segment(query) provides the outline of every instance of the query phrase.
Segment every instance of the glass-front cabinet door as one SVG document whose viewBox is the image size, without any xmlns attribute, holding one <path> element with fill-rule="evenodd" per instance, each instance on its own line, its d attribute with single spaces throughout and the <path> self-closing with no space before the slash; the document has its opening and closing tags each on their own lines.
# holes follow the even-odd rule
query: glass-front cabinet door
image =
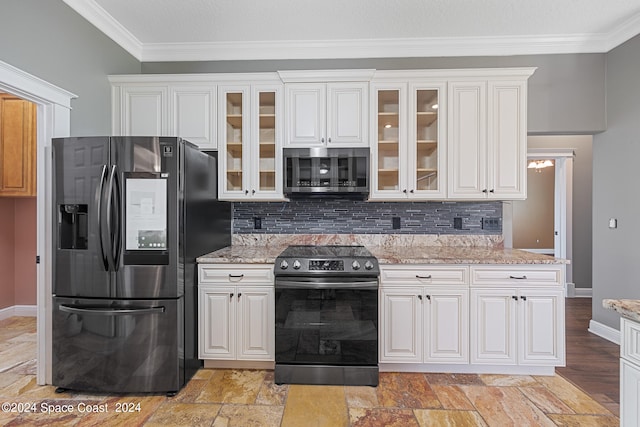
<svg viewBox="0 0 640 427">
<path fill-rule="evenodd" d="M 281 135 L 282 128 L 281 124 L 283 107 L 282 102 L 282 86 L 253 86 L 252 97 L 254 108 L 252 126 L 252 166 L 250 172 L 252 176 L 249 191 L 251 197 L 266 200 L 279 200 L 283 199 L 282 190 L 282 155 Z"/>
<path fill-rule="evenodd" d="M 248 103 L 250 90 L 248 86 L 239 86 L 235 87 L 219 87 L 219 111 L 220 115 L 219 126 L 219 166 L 222 170 L 219 176 L 219 190 L 220 198 L 234 198 L 241 197 L 247 190 L 246 173 L 248 169 L 248 155 L 245 145 L 245 138 L 249 133 L 249 108 Z"/>
<path fill-rule="evenodd" d="M 219 165 L 222 177 L 219 184 L 219 197 L 224 200 L 282 200 L 282 166 L 281 151 L 282 85 L 244 85 L 240 86 L 219 86 L 219 93 Z"/>
<path fill-rule="evenodd" d="M 409 127 L 409 158 L 412 164 L 409 170 L 410 176 L 409 195 L 420 198 L 444 198 L 446 194 L 445 170 L 446 160 L 446 140 L 445 136 L 446 128 L 441 118 L 446 110 L 445 84 L 433 84 L 411 83 L 410 87 L 411 101 L 410 109 L 411 113 Z"/>
<path fill-rule="evenodd" d="M 370 199 L 403 199 L 407 197 L 407 178 L 406 174 L 407 152 L 407 85 L 402 83 L 392 84 L 372 84 L 372 101 L 371 110 L 373 114 L 373 140 L 371 153 L 372 163 L 371 170 Z"/>
<path fill-rule="evenodd" d="M 372 109 L 374 113 L 374 141 L 372 147 L 372 172 L 371 199 L 386 200 L 411 199 L 445 199 L 446 189 L 444 167 L 446 160 L 445 126 L 442 117 L 442 112 L 446 111 L 444 104 L 446 84 L 402 83 L 372 83 Z"/>
</svg>

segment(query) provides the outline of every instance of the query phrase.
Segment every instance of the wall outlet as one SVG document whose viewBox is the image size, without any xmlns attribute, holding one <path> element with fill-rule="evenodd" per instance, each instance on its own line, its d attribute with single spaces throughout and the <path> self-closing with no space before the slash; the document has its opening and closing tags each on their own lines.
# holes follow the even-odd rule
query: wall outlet
<svg viewBox="0 0 640 427">
<path fill-rule="evenodd" d="M 254 225 L 254 229 L 261 229 L 262 227 L 262 221 L 261 217 L 253 217 Z"/>
<path fill-rule="evenodd" d="M 453 227 L 455 229 L 462 230 L 463 224 L 462 218 L 460 217 L 456 217 L 454 218 Z"/>
<path fill-rule="evenodd" d="M 487 230 L 494 230 L 499 231 L 500 229 L 500 219 L 498 218 L 482 218 L 482 229 Z"/>
<path fill-rule="evenodd" d="M 401 227 L 401 221 L 400 217 L 392 217 L 392 229 L 400 229 Z"/>
</svg>

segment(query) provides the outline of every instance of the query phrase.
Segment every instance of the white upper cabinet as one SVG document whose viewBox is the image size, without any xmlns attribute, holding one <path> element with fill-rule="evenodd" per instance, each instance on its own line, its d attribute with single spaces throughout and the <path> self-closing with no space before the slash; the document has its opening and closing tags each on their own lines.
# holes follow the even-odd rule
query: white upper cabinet
<svg viewBox="0 0 640 427">
<path fill-rule="evenodd" d="M 136 85 L 126 85 L 118 92 L 119 104 L 114 103 L 113 121 L 114 125 L 113 131 L 115 135 L 130 136 L 168 136 L 168 88 L 164 86 Z"/>
<path fill-rule="evenodd" d="M 449 181 L 448 197 L 452 199 L 472 199 L 477 200 L 488 199 L 505 200 L 526 198 L 526 142 L 527 130 L 526 123 L 527 79 L 532 73 L 533 69 L 513 70 L 506 69 L 503 76 L 486 77 L 482 79 L 453 81 L 449 81 L 448 134 L 449 157 L 448 168 Z"/>
<path fill-rule="evenodd" d="M 216 87 L 212 85 L 180 85 L 178 86 L 170 86 L 170 112 L 171 120 L 169 133 L 183 138 L 197 145 L 202 150 L 213 150 L 217 148 L 216 133 Z"/>
<path fill-rule="evenodd" d="M 350 147 L 357 146 L 367 146 L 368 108 L 368 83 L 349 82 L 351 83 L 294 83 L 286 84 L 286 109 L 287 129 L 286 146 L 317 146 L 321 145 Z"/>
<path fill-rule="evenodd" d="M 295 147 L 328 146 L 343 147 L 369 147 L 369 82 L 376 70 L 355 69 L 353 70 L 321 70 L 277 71 L 280 78 L 285 85 L 285 128 L 284 145 Z"/>
<path fill-rule="evenodd" d="M 371 83 L 372 137 L 372 175 L 370 200 L 392 200 L 413 199 L 417 200 L 444 199 L 446 195 L 446 126 L 440 124 L 446 123 L 446 82 L 413 81 L 409 83 L 375 83 Z"/>
<path fill-rule="evenodd" d="M 221 177 L 219 181 L 219 197 L 223 200 L 282 200 L 282 158 L 281 153 L 282 85 L 268 85 L 239 85 L 219 87 L 219 161 Z"/>
</svg>

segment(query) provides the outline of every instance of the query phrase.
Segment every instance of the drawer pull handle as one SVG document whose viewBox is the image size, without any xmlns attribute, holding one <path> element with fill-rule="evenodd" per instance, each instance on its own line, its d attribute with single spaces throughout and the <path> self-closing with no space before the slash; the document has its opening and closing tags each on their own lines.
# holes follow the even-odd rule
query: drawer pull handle
<svg viewBox="0 0 640 427">
<path fill-rule="evenodd" d="M 525 280 L 527 279 L 527 276 L 526 275 L 520 276 L 514 276 L 512 275 L 511 274 L 510 279 Z"/>
<path fill-rule="evenodd" d="M 431 279 L 432 277 L 432 275 L 424 276 L 416 275 L 416 278 L 419 279 Z"/>
<path fill-rule="evenodd" d="M 244 274 L 235 275 L 233 274 L 229 274 L 229 279 L 242 279 L 244 276 Z"/>
</svg>

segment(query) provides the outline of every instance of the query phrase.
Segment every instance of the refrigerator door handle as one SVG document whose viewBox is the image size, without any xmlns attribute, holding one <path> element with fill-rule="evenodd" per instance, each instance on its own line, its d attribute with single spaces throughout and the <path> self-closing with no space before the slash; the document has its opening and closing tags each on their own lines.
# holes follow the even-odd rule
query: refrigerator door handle
<svg viewBox="0 0 640 427">
<path fill-rule="evenodd" d="M 120 194 L 114 194 L 114 189 L 117 185 L 116 181 L 117 175 L 117 169 L 116 165 L 112 165 L 108 181 L 106 209 L 107 215 L 106 221 L 107 233 L 109 240 L 109 246 L 107 252 L 107 257 L 111 271 L 117 271 L 118 269 L 116 250 L 119 250 L 118 246 L 120 241 L 119 232 L 120 223 L 119 218 L 119 202 L 116 197 Z M 114 216 L 114 199 L 117 211 Z"/>
<path fill-rule="evenodd" d="M 159 313 L 165 313 L 165 307 L 161 306 L 157 307 L 141 308 L 117 308 L 109 307 L 99 308 L 101 307 L 83 308 L 64 305 L 60 305 L 59 310 L 67 313 L 84 315 L 88 314 L 97 315 L 115 316 L 126 315 L 137 315 Z"/>
<path fill-rule="evenodd" d="M 109 264 L 105 250 L 105 243 L 103 237 L 104 226 L 103 221 L 103 203 L 105 182 L 107 181 L 108 169 L 108 165 L 103 165 L 100 181 L 99 187 L 96 195 L 97 203 L 97 212 L 98 234 L 98 238 L 100 253 L 105 270 L 109 272 Z"/>
<path fill-rule="evenodd" d="M 114 164 L 112 171 L 112 178 L 114 181 L 114 191 L 112 194 L 115 204 L 115 213 L 114 217 L 116 222 L 113 232 L 113 254 L 115 271 L 119 270 L 119 262 L 122 240 L 122 221 L 121 202 L 122 198 L 120 181 L 118 175 L 116 166 Z"/>
</svg>

